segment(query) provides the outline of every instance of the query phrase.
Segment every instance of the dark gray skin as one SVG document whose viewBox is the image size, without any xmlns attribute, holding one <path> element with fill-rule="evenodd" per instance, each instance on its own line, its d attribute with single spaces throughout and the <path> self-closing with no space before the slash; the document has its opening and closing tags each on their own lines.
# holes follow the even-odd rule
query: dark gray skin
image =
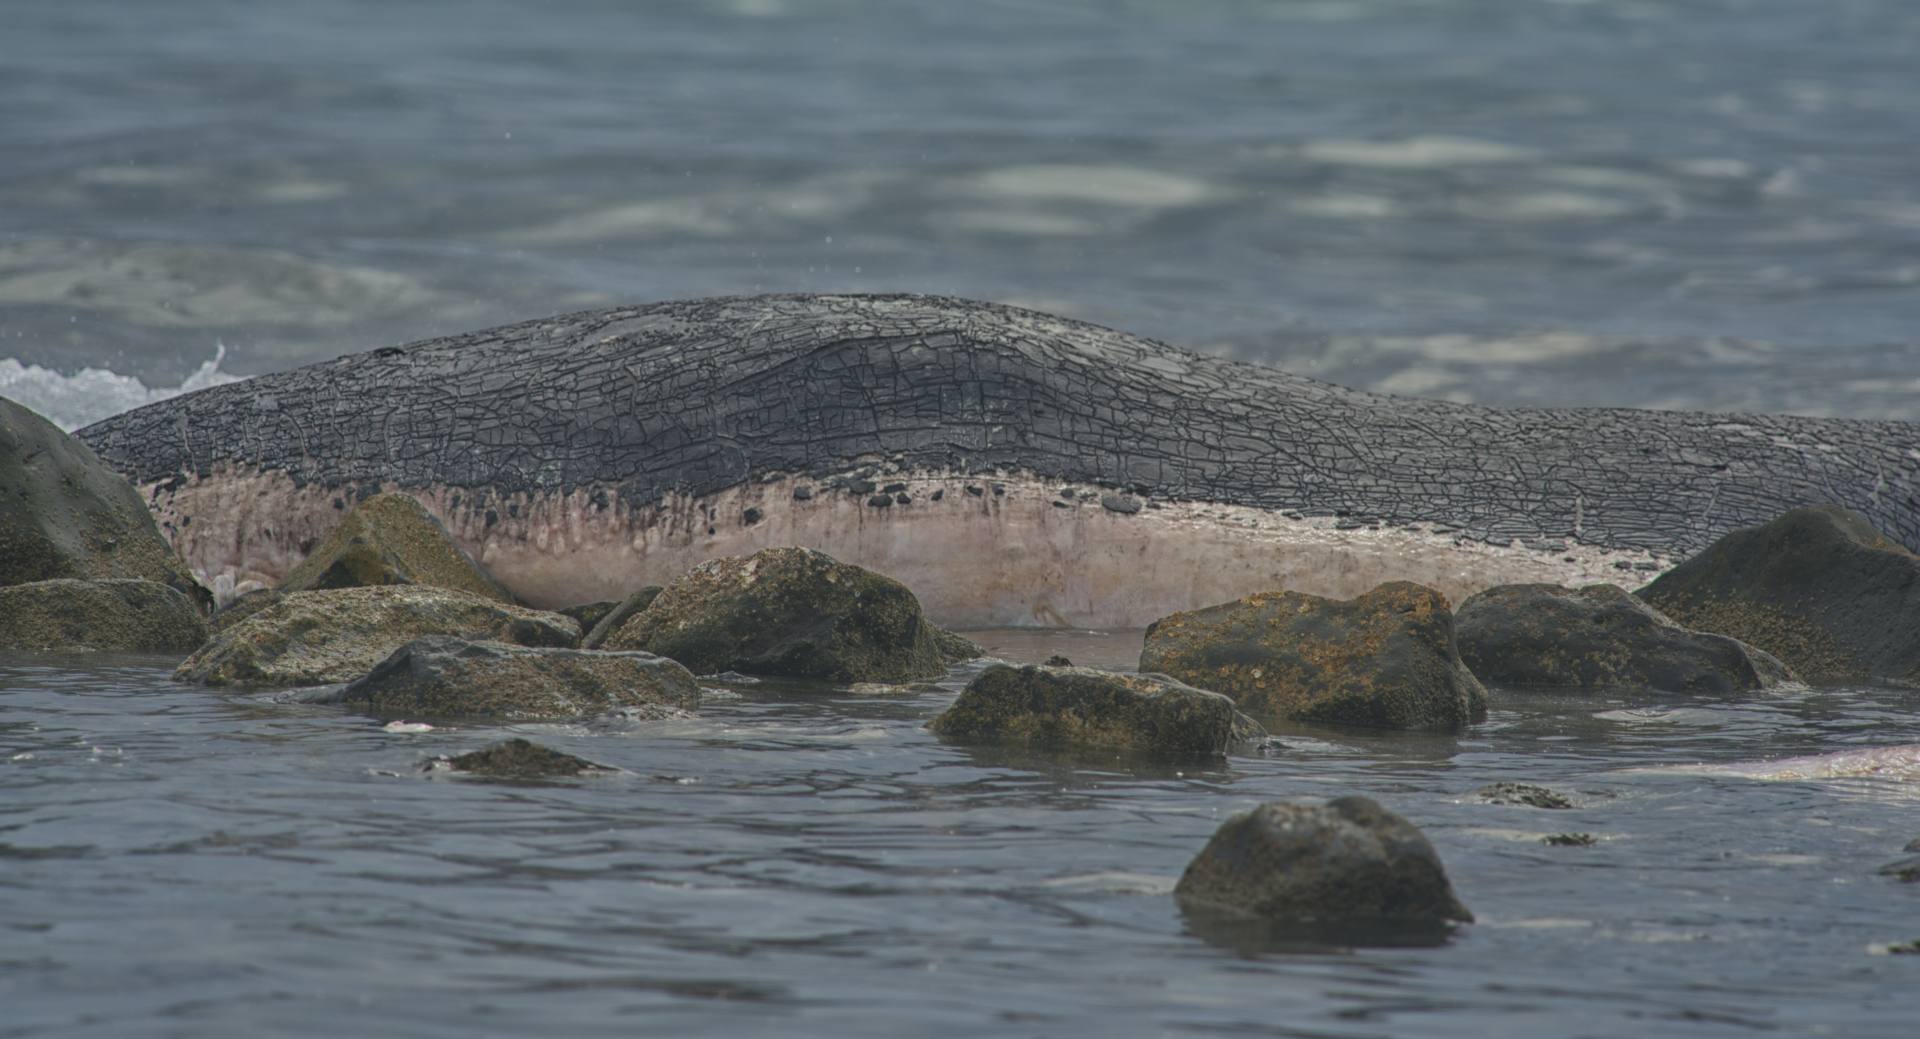
<svg viewBox="0 0 1920 1039">
<path fill-rule="evenodd" d="M 1920 426 L 1915 423 L 1606 409 L 1499 409 L 1353 391 L 1268 368 L 1203 356 L 1106 328 L 1000 305 L 940 297 L 779 295 L 679 301 L 585 312 L 362 353 L 167 400 L 91 425 L 77 435 L 137 485 L 208 474 L 224 463 L 286 473 L 298 484 L 355 490 L 374 486 L 471 488 L 476 511 L 515 493 L 589 491 L 601 502 L 656 503 L 666 491 L 705 495 L 774 472 L 820 476 L 843 473 L 863 458 L 982 474 L 1028 470 L 1045 478 L 1129 488 L 1156 496 L 1403 522 L 1442 522 L 1480 540 L 1569 541 L 1679 555 L 1799 505 L 1835 503 L 1865 514 L 1885 534 L 1920 550 Z"/>
</svg>

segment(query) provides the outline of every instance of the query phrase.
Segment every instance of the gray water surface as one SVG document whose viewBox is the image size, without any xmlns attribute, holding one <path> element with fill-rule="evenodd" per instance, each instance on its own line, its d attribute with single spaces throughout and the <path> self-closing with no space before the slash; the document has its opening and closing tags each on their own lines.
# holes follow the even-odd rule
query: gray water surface
<svg viewBox="0 0 1920 1039">
<path fill-rule="evenodd" d="M 223 370 L 250 375 L 398 342 L 612 303 L 769 291 L 916 291 L 1013 301 L 1369 389 L 1503 404 L 1644 406 L 1915 418 L 1920 409 L 1920 6 L 1905 0 L 1227 0 L 970 3 L 916 0 L 258 2 L 9 0 L 0 44 L 0 383 L 52 410 L 45 376 L 8 375 L 7 359 L 68 377 L 89 366 L 171 387 L 224 347 Z"/>
<path fill-rule="evenodd" d="M 1920 831 L 1913 777 L 1780 783 L 1640 769 L 1920 741 L 1909 693 L 1870 689 L 1815 690 L 1732 703 L 1497 692 L 1492 718 L 1457 737 L 1281 728 L 1268 751 L 1199 767 L 945 747 L 921 727 L 955 695 L 967 668 L 932 692 L 878 696 L 759 682 L 714 693 L 696 721 L 626 726 L 479 726 L 400 735 L 357 715 L 171 685 L 164 660 L 87 663 L 45 658 L 0 662 L 0 1036 L 658 1034 L 877 1036 L 1250 1035 L 1908 1035 L 1920 1003 L 1920 957 L 1880 955 L 1886 944 L 1920 939 L 1920 887 L 1874 874 Z M 1181 870 L 1224 818 L 1265 800 L 1355 793 L 1374 797 L 1425 829 L 1478 920 L 1439 948 L 1266 951 L 1192 929 L 1169 894 Z M 418 771 L 429 757 L 476 748 L 511 732 L 623 770 L 619 775 L 547 784 L 498 784 Z M 1470 792 L 1499 779 L 1545 783 L 1578 802 L 1567 812 L 1480 804 Z M 985 636 L 1093 660 L 1114 636 Z M 1562 831 L 1594 834 L 1593 847 L 1548 847 L 1540 839 Z"/>
</svg>

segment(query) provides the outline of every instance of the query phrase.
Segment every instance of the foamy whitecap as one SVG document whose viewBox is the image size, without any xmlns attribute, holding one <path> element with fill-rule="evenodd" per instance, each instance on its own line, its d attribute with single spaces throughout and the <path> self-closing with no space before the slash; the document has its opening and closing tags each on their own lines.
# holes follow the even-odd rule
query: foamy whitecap
<svg viewBox="0 0 1920 1039">
<path fill-rule="evenodd" d="M 195 390 L 240 381 L 243 377 L 219 370 L 226 353 L 225 344 L 216 344 L 216 353 L 176 386 L 147 387 L 139 378 L 89 366 L 69 376 L 37 365 L 26 365 L 13 358 L 0 359 L 0 395 L 43 415 L 65 431 L 76 429 L 109 416 Z"/>
<path fill-rule="evenodd" d="M 1332 164 L 1389 169 L 1428 169 L 1458 166 L 1524 161 L 1538 155 L 1533 150 L 1481 139 L 1446 135 L 1423 135 L 1394 140 L 1328 139 L 1307 142 L 1300 146 L 1300 154 L 1311 160 Z"/>
</svg>

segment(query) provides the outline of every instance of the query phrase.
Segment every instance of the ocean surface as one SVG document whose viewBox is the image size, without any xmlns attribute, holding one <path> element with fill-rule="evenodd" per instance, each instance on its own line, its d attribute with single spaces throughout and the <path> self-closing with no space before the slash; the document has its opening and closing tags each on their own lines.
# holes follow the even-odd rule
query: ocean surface
<svg viewBox="0 0 1920 1039">
<path fill-rule="evenodd" d="M 1920 8 L 1907 0 L 981 0 L 292 2 L 0 0 L 0 390 L 70 428 L 170 394 L 382 345 L 607 304 L 758 291 L 921 291 L 1015 302 L 1367 389 L 1507 405 L 1603 405 L 1920 419 Z M 1913 692 L 1842 687 L 1712 702 L 1649 691 L 1582 697 L 1496 690 L 1491 720 L 1454 737 L 1281 728 L 1268 751 L 1205 767 L 948 748 L 922 730 L 968 677 L 898 697 L 768 683 L 718 688 L 696 721 L 628 726 L 453 727 L 403 734 L 338 710 L 173 685 L 168 660 L 0 657 L 0 1037 L 593 1034 L 825 1036 L 1910 1036 L 1920 1015 L 1920 956 L 1884 954 L 1920 937 L 1920 888 L 1874 872 L 1920 834 L 1920 775 L 1772 782 L 1683 768 L 1920 742 Z M 1425 828 L 1478 921 L 1435 948 L 1272 948 L 1191 925 L 1169 891 L 1219 822 L 1266 799 L 1370 795 Z M 619 775 L 544 785 L 484 784 L 418 768 L 511 732 L 622 769 Z M 985 635 L 1003 656 L 1130 665 L 1139 634 Z M 1569 812 L 1483 804 L 1471 791 L 1500 780 L 1545 783 L 1576 800 Z M 1592 834 L 1591 847 L 1544 845 L 1558 833 Z"/>
</svg>

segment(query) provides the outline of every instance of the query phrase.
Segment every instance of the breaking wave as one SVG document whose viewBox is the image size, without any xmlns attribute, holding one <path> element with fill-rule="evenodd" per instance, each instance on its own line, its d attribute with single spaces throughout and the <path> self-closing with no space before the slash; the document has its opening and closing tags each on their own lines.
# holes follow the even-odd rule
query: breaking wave
<svg viewBox="0 0 1920 1039">
<path fill-rule="evenodd" d="M 137 377 L 120 374 L 107 369 L 87 367 L 69 376 L 37 365 L 23 364 L 15 358 L 0 359 L 0 397 L 6 397 L 46 417 L 62 429 L 70 431 L 119 413 L 195 390 L 241 381 L 244 377 L 219 370 L 227 352 L 224 344 L 216 344 L 216 353 L 175 386 L 150 387 Z"/>
</svg>

